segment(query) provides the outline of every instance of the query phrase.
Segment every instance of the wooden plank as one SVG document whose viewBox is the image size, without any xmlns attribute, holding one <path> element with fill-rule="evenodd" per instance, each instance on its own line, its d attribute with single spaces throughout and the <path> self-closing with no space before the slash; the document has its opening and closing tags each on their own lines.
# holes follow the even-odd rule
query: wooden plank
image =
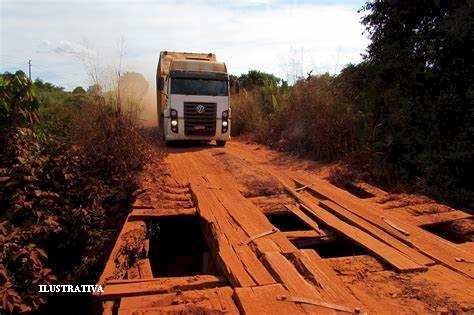
<svg viewBox="0 0 474 315">
<path fill-rule="evenodd" d="M 260 315 L 289 314 L 307 314 L 300 305 L 283 301 L 277 299 L 277 297 L 288 294 L 288 291 L 279 284 L 275 284 L 271 285 L 246 288 L 236 288 L 235 291 L 234 298 L 239 309 L 242 314 L 255 315 Z"/>
<path fill-rule="evenodd" d="M 436 213 L 414 216 L 412 218 L 416 224 L 420 226 L 425 225 L 430 225 L 449 222 L 461 219 L 465 219 L 472 218 L 472 215 L 462 211 L 456 210 L 451 211 Z"/>
<path fill-rule="evenodd" d="M 290 211 L 303 221 L 310 227 L 315 231 L 322 235 L 324 235 L 323 234 L 320 229 L 318 224 L 308 216 L 296 206 L 287 206 L 287 209 Z"/>
<path fill-rule="evenodd" d="M 155 295 L 128 297 L 122 298 L 118 314 L 189 314 L 193 313 L 204 314 L 240 314 L 232 298 L 233 293 L 233 289 L 229 287 L 218 287 L 218 288 L 195 290 Z"/>
<path fill-rule="evenodd" d="M 292 178 L 301 185 L 310 181 L 316 183 L 307 189 L 309 189 L 319 194 L 324 196 L 362 218 L 370 222 L 393 236 L 403 242 L 417 249 L 427 256 L 451 269 L 463 274 L 474 279 L 474 264 L 465 263 L 460 261 L 456 261 L 456 258 L 462 258 L 469 261 L 474 261 L 474 253 L 470 253 L 439 237 L 418 227 L 408 223 L 401 217 L 395 213 L 391 213 L 376 205 L 357 198 L 347 192 L 319 179 L 315 179 L 305 180 L 292 174 Z M 408 232 L 409 236 L 404 235 L 384 221 L 381 214 L 382 214 L 396 226 Z"/>
<path fill-rule="evenodd" d="M 295 296 L 299 298 L 319 300 L 318 301 L 323 299 L 320 291 L 306 280 L 296 269 L 294 265 L 281 254 L 277 252 L 266 252 L 263 256 L 266 265 L 275 277 L 288 291 L 290 296 Z M 310 305 L 303 304 L 302 308 L 309 313 L 331 313 L 334 311 L 320 306 Z"/>
<path fill-rule="evenodd" d="M 302 206 L 326 224 L 355 242 L 363 247 L 399 271 L 402 272 L 423 271 L 427 269 L 426 266 L 419 264 L 415 262 L 404 254 L 376 238 L 365 232 L 341 220 L 332 214 L 305 198 L 303 198 L 305 202 Z"/>
<path fill-rule="evenodd" d="M 181 277 L 161 278 L 156 278 L 151 281 L 128 283 L 107 284 L 103 287 L 104 292 L 99 294 L 99 299 L 106 299 L 149 294 L 158 294 L 178 291 L 193 290 L 216 287 L 225 285 L 226 280 L 212 275 L 200 275 L 198 276 Z"/>
<path fill-rule="evenodd" d="M 284 231 L 282 232 L 284 236 L 290 239 L 293 238 L 316 238 L 321 236 L 321 234 L 315 231 L 311 230 L 306 230 L 304 231 Z M 322 236 L 325 237 L 325 236 L 326 235 Z"/>
<path fill-rule="evenodd" d="M 288 205 L 296 205 L 295 200 L 286 194 L 275 194 L 277 195 L 264 196 L 254 197 L 248 198 L 251 202 L 257 206 L 264 214 L 278 214 L 289 213 L 285 206 Z"/>
<path fill-rule="evenodd" d="M 346 220 L 355 226 L 368 233 L 374 237 L 386 243 L 404 254 L 412 260 L 421 265 L 433 265 L 435 262 L 427 256 L 408 246 L 376 226 L 354 214 L 348 210 L 329 200 L 324 200 L 319 202 L 319 205 L 325 209 L 330 211 L 338 216 L 342 216 Z"/>
<path fill-rule="evenodd" d="M 296 192 L 289 182 L 291 180 L 287 177 L 279 176 L 275 175 L 280 181 L 287 191 L 299 201 L 300 201 L 306 210 L 314 215 L 320 220 L 342 234 L 354 241 L 394 267 L 396 270 L 405 272 L 426 270 L 426 266 L 418 264 L 399 251 L 384 243 L 363 231 L 353 226 L 348 224 L 320 207 L 307 196 Z M 311 186 L 307 186 L 307 190 L 311 188 Z M 300 183 L 298 184 L 305 186 Z"/>
<path fill-rule="evenodd" d="M 140 274 L 139 269 L 137 265 L 135 265 L 131 267 L 127 270 L 127 278 L 130 279 L 136 279 L 140 278 Z"/>
<path fill-rule="evenodd" d="M 339 304 L 344 304 L 353 308 L 360 308 L 361 304 L 350 292 L 343 282 L 336 274 L 333 269 L 328 266 L 314 250 L 309 249 L 299 250 L 299 253 L 293 253 L 288 256 L 291 261 L 299 272 L 309 282 L 319 289 L 323 298 L 328 301 Z"/>
<path fill-rule="evenodd" d="M 210 192 L 205 185 L 192 183 L 191 187 L 199 208 L 199 213 L 202 218 L 208 232 L 208 241 L 214 254 L 221 266 L 221 269 L 233 284 L 237 286 L 247 286 L 271 284 L 276 282 L 271 276 L 248 246 L 242 246 L 241 244 L 247 238 L 243 230 L 231 222 L 231 219 L 226 210 L 218 199 Z"/>
<path fill-rule="evenodd" d="M 212 175 L 207 175 L 206 177 L 211 185 L 222 189 L 212 191 L 218 198 L 234 221 L 246 232 L 249 238 L 274 229 L 274 227 L 261 211 L 253 204 L 249 200 L 242 196 L 232 183 L 232 178 L 225 175 L 216 176 Z M 258 239 L 254 241 L 258 248 L 261 252 L 270 251 L 278 251 L 286 253 L 292 252 L 298 249 L 286 239 L 280 231 L 263 238 Z"/>
<path fill-rule="evenodd" d="M 130 222 L 127 218 L 117 238 L 114 246 L 110 254 L 106 264 L 98 282 L 99 285 L 105 284 L 107 280 L 114 278 L 114 274 L 116 270 L 116 259 L 123 245 L 123 236 L 130 231 L 137 229 L 138 230 L 146 230 L 146 226 L 145 222 L 141 221 L 136 221 Z"/>
<path fill-rule="evenodd" d="M 163 217 L 178 216 L 194 216 L 197 212 L 195 208 L 182 208 L 180 209 L 134 209 L 130 215 L 129 220 L 141 220 L 154 219 Z"/>
<path fill-rule="evenodd" d="M 149 278 L 153 278 L 153 274 L 150 262 L 151 261 L 147 258 L 148 259 L 142 259 L 138 261 L 138 267 L 140 274 L 140 278 L 145 279 Z"/>
</svg>

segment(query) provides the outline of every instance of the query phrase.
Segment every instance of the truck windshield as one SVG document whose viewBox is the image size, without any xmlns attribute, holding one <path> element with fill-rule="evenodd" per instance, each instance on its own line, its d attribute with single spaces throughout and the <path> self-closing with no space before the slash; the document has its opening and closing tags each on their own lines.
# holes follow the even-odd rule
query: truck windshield
<svg viewBox="0 0 474 315">
<path fill-rule="evenodd" d="M 226 96 L 228 96 L 228 85 L 227 81 L 223 80 L 219 80 L 191 78 L 172 78 L 171 83 L 171 94 L 199 95 Z"/>
</svg>

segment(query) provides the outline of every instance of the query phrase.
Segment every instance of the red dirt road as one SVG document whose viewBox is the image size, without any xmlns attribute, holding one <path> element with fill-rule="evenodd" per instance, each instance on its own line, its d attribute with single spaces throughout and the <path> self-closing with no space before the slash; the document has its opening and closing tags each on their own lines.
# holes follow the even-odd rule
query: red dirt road
<svg viewBox="0 0 474 315">
<path fill-rule="evenodd" d="M 145 258 L 152 270 L 147 275 L 155 282 L 146 282 L 140 289 L 144 296 L 130 300 L 131 289 L 111 286 L 109 291 L 122 296 L 129 313 L 131 309 L 147 311 L 155 310 L 215 313 L 271 313 L 275 311 L 297 313 L 367 312 L 388 313 L 419 313 L 474 312 L 474 255 L 472 237 L 472 217 L 468 214 L 436 203 L 422 196 L 390 194 L 364 183 L 352 183 L 357 189 L 351 192 L 336 187 L 327 181 L 330 166 L 303 160 L 250 143 L 234 139 L 224 149 L 211 145 L 185 145 L 168 147 L 164 166 L 151 161 L 141 176 L 144 193 L 139 196 L 127 224 L 141 222 L 150 229 L 152 220 L 179 217 L 198 217 L 207 246 L 199 261 L 199 271 L 192 273 L 182 272 L 192 258 L 172 257 L 175 270 L 167 269 L 149 253 L 155 247 L 150 247 Z M 100 279 L 132 279 L 134 265 L 132 261 L 129 265 L 110 264 Z M 179 285 L 184 295 L 176 293 L 172 285 L 160 284 L 160 290 L 156 289 L 157 283 L 165 283 L 162 277 L 178 275 L 194 275 L 197 285 Z M 178 245 L 181 238 L 192 237 L 191 231 L 180 230 L 175 238 Z M 448 227 L 463 226 L 457 234 Z M 119 248 L 110 257 L 120 257 Z M 203 278 L 207 273 L 219 278 Z M 103 301 L 108 301 L 106 284 L 105 295 Z M 165 172 L 165 177 L 156 175 Z"/>
</svg>

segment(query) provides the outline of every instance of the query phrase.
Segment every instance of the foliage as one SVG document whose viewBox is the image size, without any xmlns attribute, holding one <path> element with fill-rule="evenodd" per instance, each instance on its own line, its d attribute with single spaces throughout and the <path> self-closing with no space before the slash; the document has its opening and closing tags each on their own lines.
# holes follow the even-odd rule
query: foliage
<svg viewBox="0 0 474 315">
<path fill-rule="evenodd" d="M 473 131 L 473 72 L 471 56 L 472 52 L 472 3 L 465 1 L 385 1 L 368 1 L 362 10 L 365 14 L 363 21 L 371 40 L 364 63 L 348 71 L 359 78 L 347 84 L 355 83 L 359 89 L 359 101 L 354 102 L 354 107 L 367 115 L 375 136 L 365 142 L 365 146 L 373 148 L 378 154 L 372 156 L 371 164 L 390 164 L 394 172 L 406 180 L 419 178 L 435 197 L 442 200 L 455 200 L 472 208 L 474 200 L 472 183 Z M 370 77 L 372 82 L 360 81 L 361 77 Z"/>
<path fill-rule="evenodd" d="M 353 149 L 356 141 L 353 131 L 353 123 L 350 109 L 336 102 L 336 93 L 334 89 L 334 78 L 328 74 L 317 76 L 311 76 L 298 82 L 290 88 L 286 85 L 278 86 L 272 85 L 252 86 L 250 91 L 244 90 L 232 96 L 233 125 L 231 130 L 235 134 L 252 134 L 254 139 L 274 146 L 278 148 L 294 152 L 320 160 L 331 161 L 342 157 Z"/>
<path fill-rule="evenodd" d="M 418 1 L 369 1 L 364 5 L 362 22 L 371 40 L 364 61 L 356 65 L 347 65 L 338 76 L 310 76 L 285 89 L 279 83 L 265 85 L 267 75 L 256 71 L 240 77 L 239 82 L 247 88 L 233 96 L 233 133 L 250 133 L 255 140 L 320 160 L 331 161 L 344 158 L 368 180 L 391 190 L 407 189 L 423 192 L 438 200 L 472 209 L 474 205 L 473 178 L 474 134 L 472 43 L 473 6 L 469 1 Z"/>
<path fill-rule="evenodd" d="M 11 312 L 27 312 L 39 309 L 46 313 L 69 303 L 80 305 L 74 312 L 83 313 L 90 298 L 87 294 L 50 296 L 38 292 L 38 285 L 57 282 L 74 284 L 85 283 L 95 283 L 117 231 L 128 210 L 128 198 L 136 187 L 134 175 L 148 154 L 148 148 L 136 131 L 135 123 L 128 118 L 111 110 L 100 96 L 77 90 L 73 93 L 37 80 L 35 97 L 33 86 L 22 73 L 11 75 L 7 73 L 0 77 L 2 83 L 1 98 L 2 104 L 7 104 L 9 111 L 2 112 L 2 130 L 8 130 L 9 134 L 1 148 L 0 157 L 0 206 L 3 210 L 0 216 L 0 280 L 2 299 L 0 310 Z M 57 103 L 52 108 L 50 103 L 41 103 L 38 108 L 42 115 L 37 115 L 39 99 Z M 41 116 L 41 121 L 24 118 Z"/>
<path fill-rule="evenodd" d="M 270 74 L 256 70 L 251 70 L 246 74 L 242 74 L 238 79 L 241 88 L 250 89 L 267 86 L 276 87 L 283 81 L 277 77 L 272 74 Z"/>
</svg>

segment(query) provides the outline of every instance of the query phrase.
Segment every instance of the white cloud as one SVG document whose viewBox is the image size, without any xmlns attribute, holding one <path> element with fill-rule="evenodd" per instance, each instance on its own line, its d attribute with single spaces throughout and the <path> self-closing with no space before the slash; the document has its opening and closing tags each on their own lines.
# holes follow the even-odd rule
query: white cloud
<svg viewBox="0 0 474 315">
<path fill-rule="evenodd" d="M 43 40 L 41 45 L 37 52 L 42 53 L 53 53 L 60 54 L 71 55 L 78 58 L 83 58 L 87 56 L 97 56 L 96 52 L 88 48 L 83 45 L 64 40 L 54 44 L 49 40 Z"/>
<path fill-rule="evenodd" d="M 196 51 L 215 52 L 220 60 L 225 60 L 231 73 L 238 74 L 254 69 L 271 72 L 286 79 L 289 63 L 297 64 L 302 74 L 312 69 L 319 73 L 327 71 L 336 73 L 347 63 L 360 61 L 368 40 L 361 34 L 363 30 L 356 9 L 340 5 L 296 4 L 283 4 L 274 0 L 230 0 L 231 3 L 216 1 L 182 2 L 158 1 L 36 2 L 5 2 L 0 0 L 0 71 L 6 68 L 4 61 L 14 57 L 19 61 L 33 58 L 33 72 L 45 79 L 55 78 L 57 84 L 72 88 L 76 85 L 85 85 L 87 79 L 81 63 L 72 56 L 94 52 L 101 61 L 112 65 L 117 59 L 117 42 L 123 33 L 127 41 L 124 68 L 142 72 L 149 80 L 153 80 L 160 50 Z M 86 37 L 91 45 L 81 45 Z M 24 11 L 25 3 L 30 8 Z M 45 44 L 42 39 L 49 39 Z"/>
</svg>

